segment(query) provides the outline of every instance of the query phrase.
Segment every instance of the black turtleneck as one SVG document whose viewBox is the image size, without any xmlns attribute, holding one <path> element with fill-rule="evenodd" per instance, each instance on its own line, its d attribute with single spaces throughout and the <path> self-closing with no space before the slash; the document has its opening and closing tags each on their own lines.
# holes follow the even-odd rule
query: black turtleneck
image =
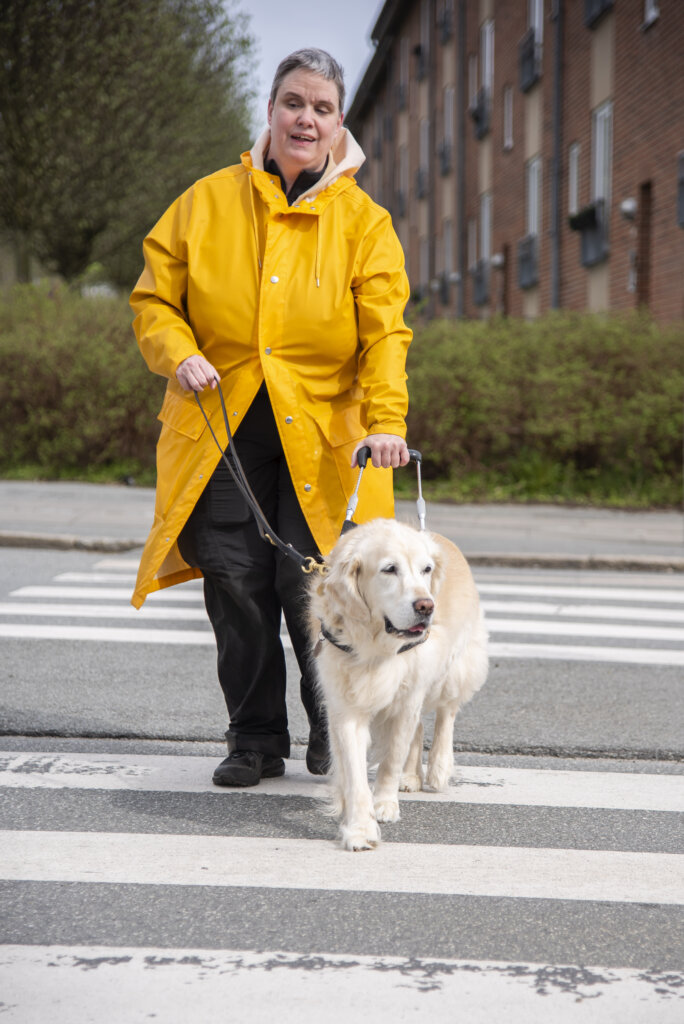
<svg viewBox="0 0 684 1024">
<path fill-rule="evenodd" d="M 315 171 L 302 170 L 287 193 L 286 198 L 289 206 L 321 178 L 327 168 L 328 160 L 326 157 L 326 161 L 322 169 Z M 264 163 L 264 170 L 268 173 L 279 177 L 283 186 L 285 180 L 275 160 L 271 158 L 267 158 Z"/>
</svg>

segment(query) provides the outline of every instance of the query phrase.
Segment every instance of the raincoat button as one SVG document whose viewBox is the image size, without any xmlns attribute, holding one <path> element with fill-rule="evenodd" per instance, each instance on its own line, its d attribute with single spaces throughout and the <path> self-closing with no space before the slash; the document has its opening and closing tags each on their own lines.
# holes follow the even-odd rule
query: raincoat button
<svg viewBox="0 0 684 1024">
<path fill-rule="evenodd" d="M 286 425 L 287 424 L 291 424 L 293 421 L 293 417 L 291 416 L 287 416 L 285 420 Z"/>
<path fill-rule="evenodd" d="M 271 347 L 267 347 L 265 350 L 266 355 L 267 354 L 271 354 L 272 350 Z"/>
<path fill-rule="evenodd" d="M 274 275 L 270 277 L 270 282 L 274 284 L 279 282 L 279 277 L 275 275 Z"/>
<path fill-rule="evenodd" d="M 304 489 L 307 492 L 311 491 L 311 485 L 309 484 L 305 484 Z"/>
</svg>

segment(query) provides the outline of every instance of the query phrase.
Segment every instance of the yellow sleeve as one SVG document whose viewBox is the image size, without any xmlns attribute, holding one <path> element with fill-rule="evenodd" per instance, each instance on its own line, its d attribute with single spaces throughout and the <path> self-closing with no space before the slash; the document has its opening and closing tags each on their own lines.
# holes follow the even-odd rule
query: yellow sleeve
<svg viewBox="0 0 684 1024">
<path fill-rule="evenodd" d="M 412 338 L 412 331 L 404 324 L 403 313 L 410 294 L 402 248 L 392 226 L 389 214 L 382 210 L 383 216 L 375 222 L 364 237 L 357 262 L 352 288 L 355 296 L 361 350 L 358 380 L 363 391 L 369 434 L 390 433 L 405 437 L 408 402 L 405 367 L 407 351 Z"/>
<path fill-rule="evenodd" d="M 144 269 L 130 297 L 130 304 L 136 315 L 133 326 L 142 354 L 150 370 L 173 380 L 177 366 L 185 359 L 200 352 L 198 345 L 187 318 L 186 306 L 187 294 L 187 253 L 186 234 L 192 207 L 192 188 L 173 203 L 146 237 L 143 244 L 145 263 Z"/>
</svg>

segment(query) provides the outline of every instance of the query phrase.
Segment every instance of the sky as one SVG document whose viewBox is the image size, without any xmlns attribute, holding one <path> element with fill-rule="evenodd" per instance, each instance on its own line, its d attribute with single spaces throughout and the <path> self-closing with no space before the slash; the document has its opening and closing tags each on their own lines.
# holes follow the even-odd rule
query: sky
<svg viewBox="0 0 684 1024">
<path fill-rule="evenodd" d="M 256 131 L 266 124 L 266 110 L 272 80 L 277 66 L 281 60 L 291 52 L 302 47 L 313 46 L 328 50 L 344 68 L 347 93 L 346 108 L 350 102 L 373 53 L 370 34 L 385 0 L 307 0 L 306 4 L 297 0 L 237 0 L 236 7 L 250 16 L 252 34 L 256 41 L 258 84 Z"/>
</svg>

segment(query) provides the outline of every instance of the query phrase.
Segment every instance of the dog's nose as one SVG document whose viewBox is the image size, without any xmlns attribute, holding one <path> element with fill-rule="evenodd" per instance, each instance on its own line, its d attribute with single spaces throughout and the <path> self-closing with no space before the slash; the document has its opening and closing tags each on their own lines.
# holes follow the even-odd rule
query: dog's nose
<svg viewBox="0 0 684 1024">
<path fill-rule="evenodd" d="M 434 609 L 434 601 L 429 598 L 420 598 L 414 602 L 413 607 L 416 612 L 422 615 L 431 615 Z"/>
</svg>

